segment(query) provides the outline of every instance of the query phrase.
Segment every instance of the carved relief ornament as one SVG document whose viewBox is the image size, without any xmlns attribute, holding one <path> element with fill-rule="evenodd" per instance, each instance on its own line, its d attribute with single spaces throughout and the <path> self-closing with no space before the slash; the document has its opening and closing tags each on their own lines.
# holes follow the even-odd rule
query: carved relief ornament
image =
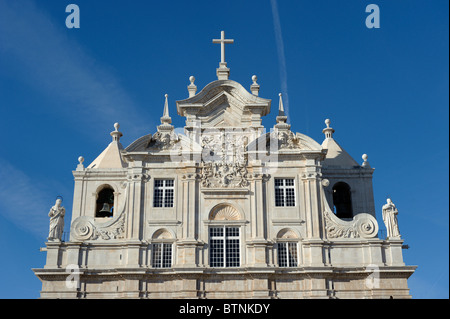
<svg viewBox="0 0 450 319">
<path fill-rule="evenodd" d="M 324 213 L 325 227 L 327 238 L 372 238 L 377 236 L 378 232 L 378 224 L 375 218 L 369 214 L 363 213 L 358 214 L 350 221 L 346 221 L 341 219 L 337 217 L 332 213 L 327 210 Z"/>
</svg>

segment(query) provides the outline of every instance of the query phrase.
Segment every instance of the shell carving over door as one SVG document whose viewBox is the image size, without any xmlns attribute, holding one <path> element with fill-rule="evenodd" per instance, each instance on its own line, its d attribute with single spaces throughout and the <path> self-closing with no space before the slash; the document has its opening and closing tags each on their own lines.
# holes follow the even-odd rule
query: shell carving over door
<svg viewBox="0 0 450 319">
<path fill-rule="evenodd" d="M 210 213 L 209 218 L 211 220 L 241 220 L 242 218 L 241 214 L 237 209 L 230 205 L 226 204 L 220 204 L 213 208 Z"/>
</svg>

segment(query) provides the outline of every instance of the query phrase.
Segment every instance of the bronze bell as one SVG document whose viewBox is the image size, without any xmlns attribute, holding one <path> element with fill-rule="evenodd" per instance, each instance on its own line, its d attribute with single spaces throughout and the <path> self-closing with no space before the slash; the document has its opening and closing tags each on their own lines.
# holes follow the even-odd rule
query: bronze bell
<svg viewBox="0 0 450 319">
<path fill-rule="evenodd" d="M 109 204 L 108 203 L 104 203 L 102 208 L 99 212 L 99 213 L 103 213 L 107 214 L 111 213 Z"/>
</svg>

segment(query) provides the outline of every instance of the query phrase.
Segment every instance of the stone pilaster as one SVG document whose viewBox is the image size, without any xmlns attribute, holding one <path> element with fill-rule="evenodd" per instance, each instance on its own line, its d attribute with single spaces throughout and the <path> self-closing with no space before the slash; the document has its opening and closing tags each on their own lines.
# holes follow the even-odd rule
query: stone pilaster
<svg viewBox="0 0 450 319">
<path fill-rule="evenodd" d="M 126 228 L 127 230 L 125 237 L 128 239 L 140 240 L 142 236 L 143 224 L 143 211 L 142 207 L 143 201 L 142 197 L 143 195 L 143 179 L 149 178 L 144 174 L 144 170 L 142 161 L 133 161 L 133 167 L 129 169 L 128 176 L 129 189 L 128 200 Z"/>
<path fill-rule="evenodd" d="M 204 244 L 198 241 L 198 219 L 197 215 L 198 203 L 197 199 L 198 195 L 198 188 L 195 171 L 197 169 L 193 166 L 186 168 L 187 172 L 182 177 L 182 202 L 181 206 L 182 212 L 182 238 L 177 243 L 177 263 L 176 267 L 197 267 L 199 262 L 199 255 L 198 257 L 199 250 Z"/>
</svg>

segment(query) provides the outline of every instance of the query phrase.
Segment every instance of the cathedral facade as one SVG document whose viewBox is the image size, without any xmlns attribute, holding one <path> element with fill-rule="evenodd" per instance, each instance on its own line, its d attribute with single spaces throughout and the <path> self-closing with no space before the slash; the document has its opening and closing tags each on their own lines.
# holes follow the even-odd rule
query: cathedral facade
<svg viewBox="0 0 450 319">
<path fill-rule="evenodd" d="M 304 134 L 293 132 L 285 114 L 281 93 L 278 102 L 278 115 L 272 128 L 262 127 L 262 117 L 270 113 L 272 101 L 259 96 L 259 85 L 254 75 L 248 92 L 241 84 L 229 79 L 230 71 L 224 59 L 224 45 L 233 41 L 222 38 L 214 41 L 221 44 L 222 59 L 217 70 L 217 79 L 198 92 L 194 77 L 190 78 L 187 99 L 176 102 L 177 113 L 186 119 L 185 128 L 179 132 L 171 123 L 167 94 L 160 123 L 155 132 L 139 138 L 124 149 L 120 141 L 122 134 L 117 123 L 111 133 L 112 141 L 94 161 L 85 167 L 82 156 L 73 174 L 75 182 L 69 241 L 62 241 L 60 234 L 50 236 L 43 249 L 47 255 L 45 267 L 32 269 L 42 282 L 41 298 L 391 298 L 410 298 L 407 280 L 416 267 L 404 265 L 402 254 L 402 240 L 399 232 L 390 232 L 391 226 L 398 230 L 395 205 L 383 207 L 383 216 L 391 216 L 387 238 L 380 238 L 372 187 L 373 169 L 364 153 L 362 164 L 357 162 L 333 139 L 334 130 L 327 119 L 322 145 Z"/>
</svg>

